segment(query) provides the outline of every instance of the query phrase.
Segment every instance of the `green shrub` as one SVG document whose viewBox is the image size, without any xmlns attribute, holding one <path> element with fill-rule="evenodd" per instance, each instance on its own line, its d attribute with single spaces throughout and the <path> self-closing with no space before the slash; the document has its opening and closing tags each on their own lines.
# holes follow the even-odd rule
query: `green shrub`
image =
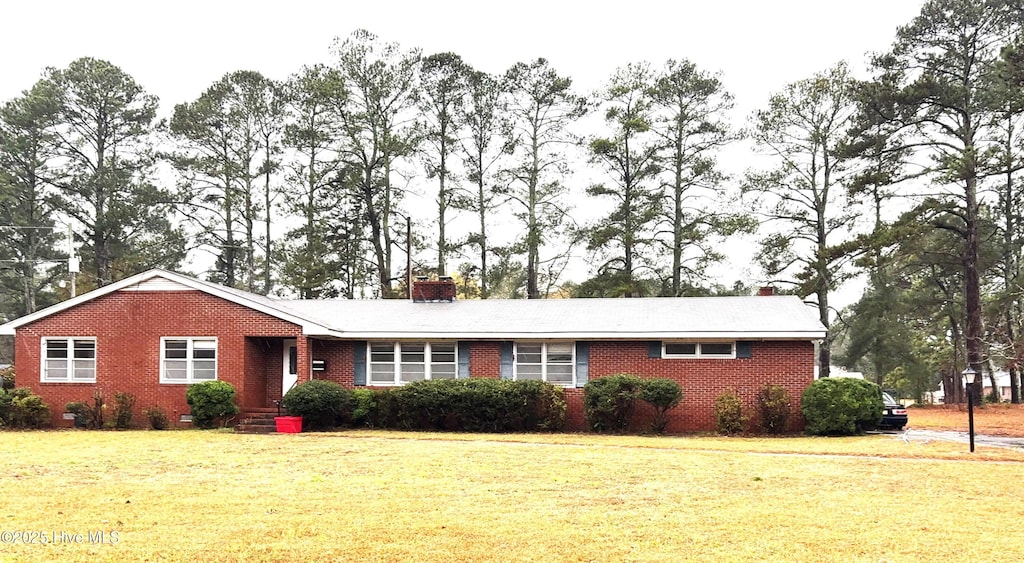
<svg viewBox="0 0 1024 563">
<path fill-rule="evenodd" d="M 351 415 L 351 424 L 355 427 L 368 427 L 372 428 L 378 426 L 376 419 L 378 415 L 377 393 L 371 389 L 361 389 L 352 390 L 353 405 Z"/>
<path fill-rule="evenodd" d="M 372 390 L 373 396 L 373 403 L 369 415 L 368 421 L 371 426 L 381 428 L 397 428 L 397 420 L 398 402 L 391 389 L 380 389 L 376 390 Z"/>
<path fill-rule="evenodd" d="M 374 392 L 377 412 L 374 418 L 379 425 L 407 429 L 421 429 L 478 432 L 495 432 L 559 430 L 564 427 L 566 408 L 564 389 L 539 381 L 513 381 L 488 378 L 471 378 L 455 380 L 429 380 L 412 383 L 393 390 Z"/>
<path fill-rule="evenodd" d="M 236 392 L 234 388 L 230 383 L 218 380 L 204 382 L 188 386 L 186 393 L 186 400 L 189 406 L 193 424 L 199 428 L 211 428 L 219 423 L 222 427 L 227 425 L 231 417 L 239 412 L 239 407 L 234 403 Z"/>
<path fill-rule="evenodd" d="M 513 405 L 519 410 L 515 418 L 508 421 L 510 430 L 541 431 L 561 431 L 565 426 L 567 407 L 564 388 L 539 381 L 526 380 L 522 381 L 508 382 L 509 392 L 513 394 Z"/>
<path fill-rule="evenodd" d="M 88 428 L 91 420 L 91 409 L 87 403 L 75 401 L 73 402 L 66 403 L 64 411 L 74 415 L 74 427 L 79 428 Z"/>
<path fill-rule="evenodd" d="M 788 391 L 785 387 L 777 385 L 768 385 L 759 392 L 757 398 L 757 406 L 760 417 L 760 423 L 762 430 L 770 434 L 781 434 L 786 432 L 791 411 L 791 401 Z"/>
<path fill-rule="evenodd" d="M 9 366 L 0 370 L 0 390 L 9 391 L 15 388 L 15 373 L 14 366 Z"/>
<path fill-rule="evenodd" d="M 93 393 L 91 405 L 87 402 L 70 402 L 65 405 L 64 411 L 75 415 L 74 427 L 78 428 L 101 429 L 106 427 L 104 411 L 108 408 L 102 390 L 96 389 Z M 108 425 L 113 426 L 113 421 Z M 132 400 L 134 403 L 134 396 Z"/>
<path fill-rule="evenodd" d="M 683 400 L 683 393 L 678 383 L 670 379 L 642 379 L 638 394 L 639 399 L 651 405 L 655 409 L 656 414 L 651 426 L 651 432 L 658 434 L 663 433 L 668 423 L 668 411 L 676 407 Z"/>
<path fill-rule="evenodd" d="M 121 392 L 116 392 L 114 399 L 114 427 L 118 429 L 127 429 L 131 427 L 131 423 L 135 398 L 133 394 Z"/>
<path fill-rule="evenodd" d="M 639 377 L 629 374 L 616 374 L 590 380 L 584 387 L 583 401 L 584 411 L 588 425 L 592 429 L 599 432 L 608 431 L 620 432 L 627 428 L 642 381 Z"/>
<path fill-rule="evenodd" d="M 727 435 L 731 435 L 741 433 L 745 430 L 747 419 L 743 414 L 742 409 L 742 403 L 735 391 L 730 390 L 722 393 L 716 398 L 714 408 L 716 427 L 719 433 Z"/>
<path fill-rule="evenodd" d="M 884 406 L 880 388 L 875 384 L 861 379 L 845 378 L 826 378 L 815 381 L 804 391 L 801 400 L 801 411 L 806 420 L 805 431 L 813 435 L 853 435 L 875 428 L 881 419 Z"/>
<path fill-rule="evenodd" d="M 410 430 L 417 429 L 446 430 L 447 411 L 453 408 L 445 399 L 452 392 L 446 388 L 451 385 L 451 380 L 431 380 L 414 382 L 392 390 L 391 395 L 395 402 L 395 424 L 397 428 Z"/>
<path fill-rule="evenodd" d="M 153 406 L 144 410 L 143 413 L 148 419 L 151 429 L 156 430 L 166 430 L 169 426 L 169 420 L 164 410 L 157 406 Z"/>
<path fill-rule="evenodd" d="M 303 417 L 303 430 L 326 430 L 343 424 L 350 415 L 352 408 L 353 400 L 351 392 L 334 382 L 325 380 L 311 380 L 295 387 L 288 391 L 282 400 L 282 405 L 291 415 Z"/>
<path fill-rule="evenodd" d="M 40 397 L 31 392 L 30 388 L 15 388 L 10 390 L 0 389 L 0 426 L 15 428 L 41 428 L 50 422 L 50 410 Z"/>
</svg>

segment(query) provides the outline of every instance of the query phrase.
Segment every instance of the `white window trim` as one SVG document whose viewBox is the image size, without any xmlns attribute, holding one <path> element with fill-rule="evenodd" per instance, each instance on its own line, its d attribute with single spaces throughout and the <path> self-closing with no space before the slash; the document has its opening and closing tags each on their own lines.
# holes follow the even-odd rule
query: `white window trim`
<svg viewBox="0 0 1024 563">
<path fill-rule="evenodd" d="M 737 347 L 736 341 L 719 341 L 707 340 L 705 341 L 666 341 L 662 342 L 662 358 L 669 359 L 735 359 Z M 702 344 L 731 344 L 731 354 L 702 354 Z M 668 354 L 667 347 L 672 344 L 695 344 L 695 354 Z"/>
<path fill-rule="evenodd" d="M 214 381 L 219 379 L 219 362 L 220 358 L 219 343 L 219 339 L 214 336 L 169 336 L 165 337 L 161 337 L 159 355 L 160 384 L 178 384 L 189 385 L 209 381 Z M 166 341 L 184 340 L 187 342 L 186 355 L 187 376 L 184 380 L 174 379 L 167 379 L 165 376 L 165 363 Z M 214 343 L 214 379 L 209 379 L 195 380 L 193 376 L 194 360 L 194 342 L 198 340 L 212 340 Z"/>
<path fill-rule="evenodd" d="M 52 337 L 49 336 L 40 338 L 40 383 L 96 383 L 97 364 L 99 355 L 97 337 L 81 336 L 73 336 L 69 337 L 57 336 Z M 56 379 L 48 377 L 47 362 L 47 341 L 58 341 L 63 340 L 67 343 L 69 355 L 67 359 L 68 363 L 67 370 L 68 377 L 64 379 Z M 94 346 L 94 358 L 92 358 L 93 377 L 89 379 L 74 379 L 74 340 L 85 340 L 92 341 Z"/>
<path fill-rule="evenodd" d="M 401 381 L 401 344 L 424 344 L 424 380 L 432 380 L 432 365 L 454 365 L 455 380 L 459 378 L 459 349 L 457 341 L 436 340 L 432 341 L 411 341 L 375 341 L 367 342 L 366 351 L 366 374 L 368 386 L 401 386 L 412 382 Z M 390 364 L 393 368 L 393 377 L 390 382 L 374 381 L 373 376 L 373 365 L 388 365 L 388 362 L 373 362 L 372 357 L 372 345 L 391 343 L 393 347 L 393 360 Z M 454 362 L 450 364 L 442 362 L 431 362 L 432 351 L 431 344 L 452 344 L 454 348 Z"/>
<path fill-rule="evenodd" d="M 572 376 L 570 382 L 549 382 L 553 385 L 571 388 L 576 386 L 576 346 L 574 341 L 516 341 L 513 356 L 513 380 L 518 380 L 519 365 L 519 348 L 520 344 L 536 345 L 539 344 L 542 346 L 541 355 L 541 371 L 542 369 L 541 381 L 548 382 L 548 346 L 551 344 L 564 344 L 569 346 L 571 355 L 570 363 Z"/>
</svg>

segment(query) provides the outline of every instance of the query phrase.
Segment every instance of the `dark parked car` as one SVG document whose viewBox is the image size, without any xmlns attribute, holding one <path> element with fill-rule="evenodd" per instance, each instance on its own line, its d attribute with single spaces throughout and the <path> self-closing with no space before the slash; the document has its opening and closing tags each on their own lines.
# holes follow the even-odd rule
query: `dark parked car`
<svg viewBox="0 0 1024 563">
<path fill-rule="evenodd" d="M 907 409 L 901 405 L 887 392 L 883 392 L 882 395 L 884 405 L 882 419 L 878 426 L 881 428 L 885 428 L 898 430 L 902 430 L 908 421 Z"/>
</svg>

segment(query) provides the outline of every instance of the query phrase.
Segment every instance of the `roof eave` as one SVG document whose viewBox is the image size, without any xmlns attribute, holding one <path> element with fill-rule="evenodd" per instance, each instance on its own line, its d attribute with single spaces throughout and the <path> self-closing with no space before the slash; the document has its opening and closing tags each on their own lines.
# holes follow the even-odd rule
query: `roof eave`
<svg viewBox="0 0 1024 563">
<path fill-rule="evenodd" d="M 15 335 L 17 328 L 84 303 L 110 294 L 157 277 L 162 277 L 177 282 L 194 290 L 203 292 L 297 325 L 301 327 L 303 334 L 322 333 L 332 332 L 330 328 L 312 320 L 281 309 L 269 307 L 259 301 L 251 300 L 231 292 L 220 290 L 216 284 L 208 284 L 187 276 L 164 270 L 154 269 L 121 280 L 11 321 L 0 326 L 0 335 Z"/>
<path fill-rule="evenodd" d="M 516 340 L 536 339 L 541 340 L 553 339 L 570 340 L 631 340 L 635 341 L 712 339 L 733 340 L 805 340 L 810 341 L 823 339 L 827 334 L 823 331 L 749 332 L 661 332 L 639 333 L 611 332 L 452 332 L 430 331 L 355 331 L 351 332 L 337 331 L 325 331 L 321 332 L 307 332 L 305 336 L 355 340 L 403 339 Z"/>
</svg>

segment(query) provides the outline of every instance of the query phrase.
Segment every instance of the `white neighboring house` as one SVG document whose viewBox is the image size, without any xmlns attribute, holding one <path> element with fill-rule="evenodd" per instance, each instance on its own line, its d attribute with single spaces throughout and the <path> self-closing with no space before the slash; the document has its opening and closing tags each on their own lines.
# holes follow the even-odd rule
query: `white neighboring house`
<svg viewBox="0 0 1024 563">
<path fill-rule="evenodd" d="M 847 371 L 844 367 L 834 366 L 830 366 L 830 377 L 839 378 L 843 378 L 864 379 L 863 373 L 859 372 Z"/>
<path fill-rule="evenodd" d="M 995 372 L 996 382 L 1001 402 L 1002 401 L 1008 402 L 1012 399 L 1011 390 L 1010 374 L 1006 371 L 1000 370 Z M 982 397 L 987 397 L 992 391 L 992 387 L 991 378 L 987 372 L 980 377 L 983 383 Z M 944 394 L 942 389 L 931 394 L 941 403 L 943 400 Z M 1024 377 L 1024 374 L 1019 374 L 1018 377 Z"/>
<path fill-rule="evenodd" d="M 1008 372 L 1000 370 L 995 373 L 996 381 L 1001 402 L 1002 401 L 1011 401 L 1011 388 L 1010 375 Z M 991 377 L 986 373 L 982 378 L 983 384 L 983 396 L 987 397 L 992 391 Z"/>
</svg>

